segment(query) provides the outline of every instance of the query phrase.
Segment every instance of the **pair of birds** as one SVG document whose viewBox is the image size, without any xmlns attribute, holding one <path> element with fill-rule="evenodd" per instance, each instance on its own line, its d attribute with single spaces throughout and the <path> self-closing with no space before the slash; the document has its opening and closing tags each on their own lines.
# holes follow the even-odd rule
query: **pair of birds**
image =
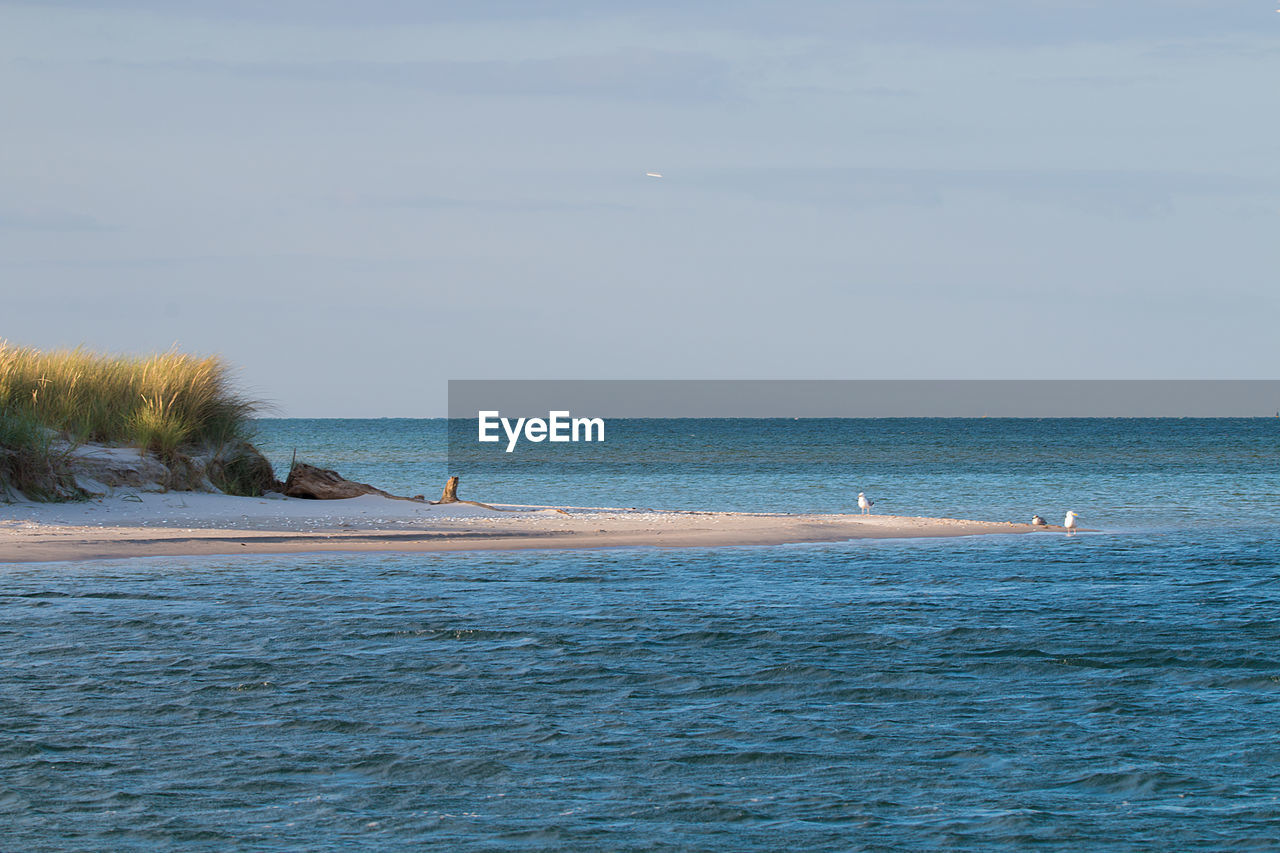
<svg viewBox="0 0 1280 853">
<path fill-rule="evenodd" d="M 1080 516 L 1073 511 L 1068 511 L 1062 526 L 1069 532 L 1075 531 L 1076 526 L 1076 521 Z M 1037 514 L 1033 515 L 1032 526 L 1047 526 L 1045 520 Z"/>
<path fill-rule="evenodd" d="M 864 492 L 859 492 L 857 500 L 858 506 L 863 515 L 869 514 L 874 502 L 867 498 Z M 1063 522 L 1063 527 L 1069 532 L 1073 532 L 1076 528 L 1076 520 L 1080 517 L 1075 511 L 1068 511 Z M 1048 526 L 1043 518 L 1036 514 L 1033 518 L 1031 522 L 1033 526 Z"/>
</svg>

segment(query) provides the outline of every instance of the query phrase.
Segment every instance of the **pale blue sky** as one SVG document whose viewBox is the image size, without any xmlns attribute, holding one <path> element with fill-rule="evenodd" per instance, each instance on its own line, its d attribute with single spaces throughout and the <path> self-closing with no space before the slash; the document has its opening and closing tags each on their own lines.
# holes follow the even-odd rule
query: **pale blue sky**
<svg viewBox="0 0 1280 853">
<path fill-rule="evenodd" d="M 0 336 L 20 344 L 142 351 L 171 347 L 224 354 L 284 416 L 442 415 L 448 378 L 1275 378 L 1280 360 L 1280 17 L 1273 2 L 1218 0 L 874 0 L 722 3 L 404 2 L 0 2 Z"/>
</svg>

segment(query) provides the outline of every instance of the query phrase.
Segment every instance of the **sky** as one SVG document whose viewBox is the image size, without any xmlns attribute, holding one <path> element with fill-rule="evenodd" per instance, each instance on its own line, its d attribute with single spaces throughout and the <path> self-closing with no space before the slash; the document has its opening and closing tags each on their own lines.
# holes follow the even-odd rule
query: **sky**
<svg viewBox="0 0 1280 853">
<path fill-rule="evenodd" d="M 286 417 L 442 416 L 448 379 L 1093 379 L 1268 379 L 1280 376 L 1280 18 L 1274 2 L 1223 0 L 792 0 L 788 2 L 286 0 L 0 0 L 0 336 L 13 344 L 133 352 L 179 349 L 225 356 L 248 391 Z"/>
</svg>

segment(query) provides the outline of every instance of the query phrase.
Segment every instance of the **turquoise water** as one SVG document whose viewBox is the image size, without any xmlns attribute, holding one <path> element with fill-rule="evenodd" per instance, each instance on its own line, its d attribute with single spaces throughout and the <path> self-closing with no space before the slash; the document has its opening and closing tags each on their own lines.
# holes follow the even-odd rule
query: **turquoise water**
<svg viewBox="0 0 1280 853">
<path fill-rule="evenodd" d="M 850 491 L 870 490 L 887 512 L 1020 517 L 1031 507 L 1055 520 L 1067 502 L 1107 533 L 715 549 L 170 559 L 6 566 L 0 629 L 1 813 L 5 850 L 657 849 L 1206 849 L 1275 847 L 1280 799 L 1280 546 L 1271 526 L 1278 486 L 1277 424 L 1264 421 L 1136 422 L 856 422 L 840 425 L 863 443 L 804 455 L 772 431 L 728 424 L 718 439 L 747 460 L 722 467 L 686 451 L 673 428 L 658 426 L 637 452 L 590 470 L 494 472 L 473 478 L 480 499 L 653 505 L 654 485 L 681 466 L 679 501 L 748 509 L 846 509 Z M 443 425 L 408 421 L 278 422 L 263 424 L 263 444 L 286 463 L 293 447 L 348 474 L 413 494 L 443 477 Z"/>
<path fill-rule="evenodd" d="M 510 455 L 499 445 L 486 445 L 484 454 L 460 452 L 476 448 L 473 422 L 459 422 L 451 461 L 444 420 L 263 420 L 258 440 L 279 470 L 286 472 L 293 454 L 399 494 L 437 497 L 447 473 L 460 474 L 462 497 L 500 503 L 786 512 L 855 512 L 857 492 L 868 492 L 880 513 L 1027 521 L 1035 512 L 1058 524 L 1069 508 L 1083 514 L 1089 526 L 1128 530 L 1268 524 L 1280 501 L 1280 418 L 1251 419 L 1002 419 L 610 420 L 604 445 L 522 445 Z"/>
</svg>

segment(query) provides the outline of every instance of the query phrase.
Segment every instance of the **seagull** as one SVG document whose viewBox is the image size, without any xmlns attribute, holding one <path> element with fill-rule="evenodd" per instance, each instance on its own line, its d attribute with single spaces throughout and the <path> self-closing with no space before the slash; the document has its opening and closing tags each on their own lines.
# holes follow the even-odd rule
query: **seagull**
<svg viewBox="0 0 1280 853">
<path fill-rule="evenodd" d="M 1043 518 L 1037 514 L 1032 516 L 1033 517 L 1031 522 L 1032 526 L 1047 526 L 1047 524 Z"/>
<path fill-rule="evenodd" d="M 867 498 L 864 493 L 859 492 L 858 497 L 858 505 L 863 515 L 870 514 L 870 510 L 874 502 Z"/>
<path fill-rule="evenodd" d="M 1079 516 L 1073 511 L 1068 511 L 1065 518 L 1063 525 L 1067 532 L 1070 533 L 1074 532 L 1076 525 L 1076 520 Z"/>
</svg>

